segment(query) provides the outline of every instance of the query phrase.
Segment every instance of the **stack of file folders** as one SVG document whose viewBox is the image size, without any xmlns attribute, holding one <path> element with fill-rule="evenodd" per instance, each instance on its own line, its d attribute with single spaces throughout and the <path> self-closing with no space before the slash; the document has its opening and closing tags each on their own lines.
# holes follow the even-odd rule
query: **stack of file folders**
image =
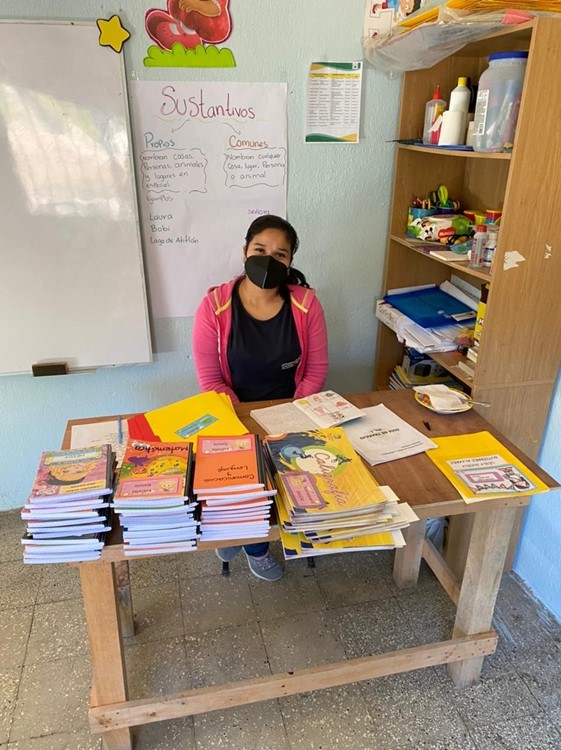
<svg viewBox="0 0 561 750">
<path fill-rule="evenodd" d="M 195 517 L 196 504 L 190 494 L 193 466 L 193 448 L 190 442 L 172 443 L 151 443 L 129 439 L 125 453 L 114 498 L 113 506 L 123 528 L 124 555 L 128 557 L 181 552 L 195 549 L 198 536 L 198 523 Z"/>
<path fill-rule="evenodd" d="M 376 303 L 376 317 L 396 333 L 398 340 L 422 353 L 454 351 L 457 347 L 459 338 L 465 331 L 465 327 L 472 328 L 475 322 L 477 303 L 473 301 L 449 282 L 444 282 L 441 288 L 431 285 L 405 291 L 397 290 L 393 293 L 388 294 Z"/>
<path fill-rule="evenodd" d="M 92 561 L 100 558 L 106 532 L 111 529 L 108 520 L 109 496 L 112 491 L 115 465 L 115 457 L 109 444 L 83 449 L 43 452 L 32 489 L 20 516 L 26 523 L 26 535 L 21 539 L 24 546 L 23 561 L 28 564 Z"/>
<path fill-rule="evenodd" d="M 213 542 L 267 538 L 270 527 L 270 510 L 276 491 L 266 473 L 260 440 L 256 435 L 248 434 L 242 436 L 200 437 L 198 443 L 193 490 L 201 506 L 201 541 Z"/>
<path fill-rule="evenodd" d="M 276 502 L 281 538 L 285 559 L 353 551 L 386 549 L 402 547 L 405 543 L 400 529 L 418 519 L 406 503 L 401 503 L 389 487 L 382 487 L 378 485 L 353 448 L 342 427 L 267 437 L 264 442 L 274 469 L 278 492 Z"/>
</svg>

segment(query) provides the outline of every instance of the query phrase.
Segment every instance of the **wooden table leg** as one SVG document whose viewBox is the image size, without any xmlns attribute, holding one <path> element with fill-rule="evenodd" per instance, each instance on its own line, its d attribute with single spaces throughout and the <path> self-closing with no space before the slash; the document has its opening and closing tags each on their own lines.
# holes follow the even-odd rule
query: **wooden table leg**
<svg viewBox="0 0 561 750">
<path fill-rule="evenodd" d="M 121 632 L 123 637 L 130 637 L 134 636 L 134 622 L 129 572 L 129 564 L 127 560 L 123 560 L 115 563 L 115 569 L 117 593 L 120 614 Z"/>
<path fill-rule="evenodd" d="M 422 552 L 426 529 L 426 520 L 421 520 L 412 524 L 402 532 L 405 538 L 406 544 L 405 548 L 397 549 L 395 553 L 393 573 L 394 581 L 399 588 L 405 588 L 417 585 L 418 578 L 421 561 Z"/>
<path fill-rule="evenodd" d="M 116 576 L 113 563 L 81 563 L 80 570 L 81 583 L 89 641 L 92 667 L 92 706 L 98 706 L 127 700 L 128 695 L 123 645 L 120 626 Z M 132 750 L 132 737 L 130 727 L 107 732 L 103 734 L 104 750 Z"/>
<path fill-rule="evenodd" d="M 505 508 L 505 509 L 476 512 L 461 589 L 458 602 L 453 638 L 458 638 L 487 631 L 490 629 L 500 582 L 517 508 Z M 478 682 L 484 657 L 477 657 L 447 665 L 454 684 L 460 687 L 473 685 Z"/>
</svg>

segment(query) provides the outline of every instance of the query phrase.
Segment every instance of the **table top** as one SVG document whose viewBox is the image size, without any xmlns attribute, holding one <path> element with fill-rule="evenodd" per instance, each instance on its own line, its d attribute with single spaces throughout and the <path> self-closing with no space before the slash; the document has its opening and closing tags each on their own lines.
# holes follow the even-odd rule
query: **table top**
<svg viewBox="0 0 561 750">
<path fill-rule="evenodd" d="M 522 506 L 528 504 L 530 497 L 520 496 L 483 500 L 476 503 L 466 504 L 454 487 L 425 454 L 416 455 L 368 468 L 380 485 L 389 485 L 401 500 L 410 504 L 420 518 L 455 515 L 504 507 Z M 462 413 L 451 415 L 440 415 L 429 410 L 417 403 L 411 390 L 397 391 L 385 391 L 345 394 L 346 398 L 360 408 L 383 404 L 429 438 L 477 432 L 487 430 L 512 452 L 532 471 L 552 489 L 560 485 L 473 409 Z M 264 431 L 249 415 L 251 410 L 286 402 L 286 400 L 236 404 L 236 412 L 249 431 L 262 435 Z M 115 416 L 69 420 L 62 447 L 70 447 L 71 425 L 115 419 Z"/>
</svg>

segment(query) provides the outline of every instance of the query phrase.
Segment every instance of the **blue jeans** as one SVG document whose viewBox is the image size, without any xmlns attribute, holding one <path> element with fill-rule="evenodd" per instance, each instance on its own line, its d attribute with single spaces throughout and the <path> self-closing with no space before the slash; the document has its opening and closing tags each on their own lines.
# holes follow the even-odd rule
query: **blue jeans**
<svg viewBox="0 0 561 750">
<path fill-rule="evenodd" d="M 244 545 L 244 549 L 247 554 L 253 557 L 262 557 L 268 553 L 269 547 L 268 541 L 259 543 Z"/>
</svg>

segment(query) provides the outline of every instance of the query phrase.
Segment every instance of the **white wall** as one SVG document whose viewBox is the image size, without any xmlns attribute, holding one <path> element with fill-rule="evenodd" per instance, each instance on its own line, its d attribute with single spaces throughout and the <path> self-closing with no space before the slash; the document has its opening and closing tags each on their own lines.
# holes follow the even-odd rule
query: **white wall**
<svg viewBox="0 0 561 750">
<path fill-rule="evenodd" d="M 231 69 L 146 69 L 142 63 L 149 41 L 142 24 L 148 7 L 165 7 L 165 0 L 122 0 L 118 5 L 92 0 L 1 0 L 1 17 L 76 19 L 108 18 L 117 11 L 131 36 L 124 49 L 128 78 L 288 82 L 289 155 L 288 216 L 300 235 L 301 244 L 296 263 L 316 289 L 325 307 L 329 330 L 331 358 L 329 386 L 347 392 L 371 388 L 376 326 L 372 306 L 381 286 L 394 147 L 383 142 L 394 137 L 400 83 L 370 68 L 365 71 L 360 145 L 303 144 L 303 126 L 307 67 L 313 60 L 355 60 L 363 58 L 360 40 L 364 0 L 310 0 L 306 3 L 268 0 L 230 0 L 234 30 L 227 44 L 234 52 L 238 67 Z M 36 378 L 27 375 L 0 378 L 0 509 L 21 506 L 29 490 L 40 451 L 59 447 L 67 419 L 145 410 L 186 397 L 198 391 L 191 356 L 191 318 L 152 321 L 152 330 L 156 353 L 152 365 L 101 370 L 94 374 Z M 231 237 L 232 252 L 241 258 L 242 237 Z"/>
</svg>

